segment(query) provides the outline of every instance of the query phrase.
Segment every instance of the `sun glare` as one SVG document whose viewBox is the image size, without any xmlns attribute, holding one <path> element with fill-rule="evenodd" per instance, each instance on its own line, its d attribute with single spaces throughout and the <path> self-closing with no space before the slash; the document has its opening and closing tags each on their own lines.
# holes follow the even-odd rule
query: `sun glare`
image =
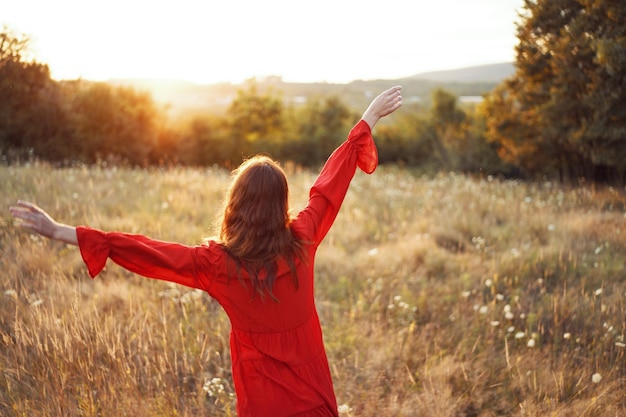
<svg viewBox="0 0 626 417">
<path fill-rule="evenodd" d="M 41 0 L 26 0 L 12 3 L 4 17 L 12 28 L 31 37 L 34 50 L 41 61 L 49 64 L 53 77 L 57 79 L 82 78 L 100 80 L 115 78 L 181 79 L 202 83 L 230 81 L 238 82 L 254 76 L 278 75 L 292 81 L 347 81 L 372 78 L 398 78 L 428 71 L 512 60 L 513 55 L 515 7 L 519 8 L 524 0 L 497 1 L 493 0 L 449 0 L 431 3 L 417 13 L 406 13 L 406 4 L 400 0 L 391 0 L 373 11 L 367 2 L 321 0 L 312 8 L 288 0 L 208 2 L 196 0 L 181 0 L 175 3 L 143 0 L 129 1 L 115 0 L 99 3 L 70 0 L 52 2 Z"/>
</svg>

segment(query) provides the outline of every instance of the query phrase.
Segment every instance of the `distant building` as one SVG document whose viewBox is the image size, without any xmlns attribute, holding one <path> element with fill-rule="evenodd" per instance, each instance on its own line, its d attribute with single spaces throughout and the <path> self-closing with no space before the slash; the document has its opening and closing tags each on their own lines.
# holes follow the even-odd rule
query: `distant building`
<svg viewBox="0 0 626 417">
<path fill-rule="evenodd" d="M 482 102 L 484 98 L 481 96 L 460 96 L 458 99 L 459 102 L 463 104 L 478 104 Z"/>
</svg>

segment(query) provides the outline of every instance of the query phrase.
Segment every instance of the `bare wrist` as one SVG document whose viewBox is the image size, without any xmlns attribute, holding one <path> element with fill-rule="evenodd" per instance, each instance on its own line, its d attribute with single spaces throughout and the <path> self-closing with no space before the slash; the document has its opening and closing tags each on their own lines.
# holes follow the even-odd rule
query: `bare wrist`
<svg viewBox="0 0 626 417">
<path fill-rule="evenodd" d="M 380 118 L 370 113 L 366 113 L 362 116 L 362 120 L 363 120 L 367 123 L 370 128 L 372 131 L 374 127 Z"/>
<path fill-rule="evenodd" d="M 51 238 L 55 240 L 61 241 L 65 243 L 76 245 L 78 244 L 76 229 L 75 227 L 70 226 L 63 224 L 57 224 L 54 229 Z"/>
</svg>

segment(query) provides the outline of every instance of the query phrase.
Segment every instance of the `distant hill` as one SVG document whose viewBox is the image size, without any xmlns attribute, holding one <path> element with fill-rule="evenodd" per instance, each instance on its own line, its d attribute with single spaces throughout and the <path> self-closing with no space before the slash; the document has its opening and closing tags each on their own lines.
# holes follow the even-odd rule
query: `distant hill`
<svg viewBox="0 0 626 417">
<path fill-rule="evenodd" d="M 444 82 L 475 83 L 473 82 L 491 82 L 498 83 L 514 74 L 515 68 L 513 63 L 508 62 L 506 63 L 501 63 L 469 67 L 447 70 L 422 73 L 409 77 L 411 79 L 419 79 L 431 81 Z"/>
<path fill-rule="evenodd" d="M 301 104 L 314 97 L 337 96 L 350 107 L 359 110 L 368 104 L 374 94 L 396 84 L 402 84 L 407 103 L 427 105 L 432 91 L 436 88 L 442 88 L 459 97 L 479 97 L 487 93 L 503 80 L 513 74 L 515 68 L 511 62 L 457 69 L 423 73 L 401 79 L 356 80 L 346 84 L 323 83 L 285 83 L 279 75 L 255 80 L 260 92 L 270 89 L 281 94 L 285 101 L 292 104 Z M 238 91 L 246 88 L 247 82 L 239 84 L 224 83 L 209 85 L 203 85 L 184 81 L 170 80 L 115 79 L 108 82 L 113 85 L 123 85 L 149 92 L 157 102 L 166 106 L 170 113 L 184 114 L 190 111 L 213 112 L 222 113 L 236 96 Z"/>
</svg>

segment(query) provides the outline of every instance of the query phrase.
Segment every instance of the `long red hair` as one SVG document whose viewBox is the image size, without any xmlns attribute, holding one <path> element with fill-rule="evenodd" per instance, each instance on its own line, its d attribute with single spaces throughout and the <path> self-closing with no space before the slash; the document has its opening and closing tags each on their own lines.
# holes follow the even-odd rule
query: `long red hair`
<svg viewBox="0 0 626 417">
<path fill-rule="evenodd" d="M 247 271 L 255 293 L 263 297 L 268 294 L 275 300 L 272 290 L 276 278 L 277 268 L 277 261 L 281 258 L 285 259 L 290 267 L 295 287 L 299 287 L 295 267 L 296 258 L 304 259 L 303 243 L 294 236 L 289 226 L 290 222 L 288 202 L 289 193 L 286 175 L 280 166 L 268 156 L 258 155 L 243 162 L 233 173 L 233 178 L 226 195 L 219 233 L 220 243 L 236 262 L 240 280 L 244 282 L 241 278 L 241 267 Z"/>
</svg>

